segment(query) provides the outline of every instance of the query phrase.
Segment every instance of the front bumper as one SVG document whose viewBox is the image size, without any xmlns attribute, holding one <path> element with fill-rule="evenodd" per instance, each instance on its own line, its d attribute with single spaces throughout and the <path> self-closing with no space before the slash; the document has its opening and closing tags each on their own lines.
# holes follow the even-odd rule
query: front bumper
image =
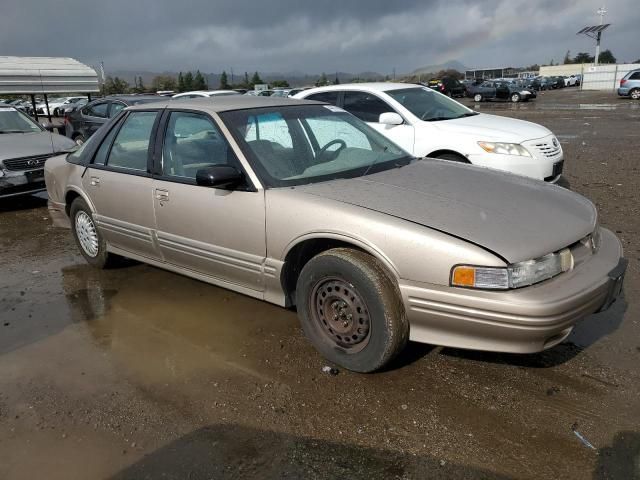
<svg viewBox="0 0 640 480">
<path fill-rule="evenodd" d="M 49 198 L 48 205 L 48 209 L 50 218 L 51 217 L 53 225 L 60 228 L 71 228 L 69 217 L 66 212 L 66 205 L 63 203 L 56 202 L 50 199 Z"/>
<path fill-rule="evenodd" d="M 553 183 L 557 182 L 561 178 L 562 170 L 564 165 L 563 154 L 552 158 L 540 158 L 488 153 L 486 154 L 472 154 L 467 157 L 470 162 L 475 165 L 509 172 L 515 174 Z"/>
<path fill-rule="evenodd" d="M 0 198 L 15 196 L 40 192 L 46 190 L 44 178 L 44 170 L 41 169 L 26 171 L 14 171 L 0 170 Z"/>
<path fill-rule="evenodd" d="M 616 236 L 608 230 L 602 228 L 601 245 L 598 252 L 572 270 L 552 279 L 530 287 L 501 292 L 464 289 L 411 282 L 404 282 L 400 286 L 403 301 L 410 324 L 410 339 L 418 342 L 459 348 L 516 353 L 531 353 L 538 352 L 558 344 L 568 336 L 577 321 L 593 313 L 608 308 L 622 291 L 622 284 L 626 262 L 622 257 L 622 247 Z"/>
</svg>

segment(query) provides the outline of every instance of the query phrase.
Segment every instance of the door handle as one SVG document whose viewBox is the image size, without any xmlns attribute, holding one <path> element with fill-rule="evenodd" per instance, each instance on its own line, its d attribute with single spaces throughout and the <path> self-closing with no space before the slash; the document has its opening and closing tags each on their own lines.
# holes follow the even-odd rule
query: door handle
<svg viewBox="0 0 640 480">
<path fill-rule="evenodd" d="M 99 186 L 100 182 L 100 180 L 98 177 L 94 177 L 92 176 L 90 180 L 90 185 L 93 186 Z"/>
<path fill-rule="evenodd" d="M 156 199 L 162 202 L 163 201 L 168 201 L 169 199 L 169 191 L 160 189 L 156 189 L 155 191 L 155 195 Z"/>
</svg>

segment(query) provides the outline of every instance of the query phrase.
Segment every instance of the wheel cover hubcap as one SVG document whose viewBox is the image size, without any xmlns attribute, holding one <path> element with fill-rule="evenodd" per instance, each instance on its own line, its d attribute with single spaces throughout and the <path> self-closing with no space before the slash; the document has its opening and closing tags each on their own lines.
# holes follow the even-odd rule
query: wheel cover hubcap
<svg viewBox="0 0 640 480">
<path fill-rule="evenodd" d="M 81 211 L 77 213 L 75 220 L 76 233 L 80 244 L 85 253 L 91 257 L 96 257 L 98 254 L 98 244 L 99 244 L 97 232 L 94 224 L 90 216 L 85 211 Z"/>
<path fill-rule="evenodd" d="M 341 279 L 335 278 L 330 278 L 319 281 L 312 291 L 311 311 L 315 321 L 327 338 L 340 347 L 352 351 L 362 350 L 368 343 L 370 331 L 370 317 L 364 301 L 353 285 Z"/>
</svg>

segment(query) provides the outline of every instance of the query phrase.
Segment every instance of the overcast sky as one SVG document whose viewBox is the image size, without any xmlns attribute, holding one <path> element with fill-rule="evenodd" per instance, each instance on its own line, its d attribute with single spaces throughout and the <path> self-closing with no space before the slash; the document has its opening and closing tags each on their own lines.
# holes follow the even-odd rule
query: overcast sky
<svg viewBox="0 0 640 480">
<path fill-rule="evenodd" d="M 495 66 L 516 66 L 562 60 L 566 50 L 594 52 L 594 41 L 574 34 L 584 26 L 597 24 L 600 18 L 594 13 L 602 3 L 590 0 L 358 0 L 231 0 L 0 0 L 0 55 L 33 56 L 69 56 L 91 65 L 104 61 L 106 70 L 171 71 L 198 69 L 207 72 L 233 71 L 289 72 L 296 71 L 312 73 L 342 71 L 355 73 L 366 71 L 389 73 L 395 68 L 398 73 L 449 60 L 458 60 L 470 67 Z M 619 60 L 633 61 L 640 57 L 640 0 L 617 0 L 608 2 L 605 22 L 614 24 L 604 33 L 603 48 L 610 48 Z"/>
</svg>

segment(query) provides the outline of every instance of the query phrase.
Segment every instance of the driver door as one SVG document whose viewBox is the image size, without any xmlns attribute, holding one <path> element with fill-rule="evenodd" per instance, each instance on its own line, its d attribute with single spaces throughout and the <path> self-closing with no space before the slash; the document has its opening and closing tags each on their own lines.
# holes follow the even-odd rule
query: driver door
<svg viewBox="0 0 640 480">
<path fill-rule="evenodd" d="M 510 97 L 510 89 L 508 84 L 506 83 L 499 83 L 496 87 L 496 98 L 502 100 L 508 100 Z"/>
<path fill-rule="evenodd" d="M 242 171 L 240 163 L 218 127 L 208 115 L 193 112 L 171 111 L 167 116 L 160 164 L 155 166 L 156 173 L 153 184 L 153 192 L 157 239 L 164 262 L 202 274 L 229 288 L 239 287 L 256 292 L 263 291 L 263 263 L 266 256 L 264 192 L 247 183 L 230 190 L 201 186 L 196 184 L 196 174 L 200 169 L 219 164 L 231 165 Z"/>
</svg>

